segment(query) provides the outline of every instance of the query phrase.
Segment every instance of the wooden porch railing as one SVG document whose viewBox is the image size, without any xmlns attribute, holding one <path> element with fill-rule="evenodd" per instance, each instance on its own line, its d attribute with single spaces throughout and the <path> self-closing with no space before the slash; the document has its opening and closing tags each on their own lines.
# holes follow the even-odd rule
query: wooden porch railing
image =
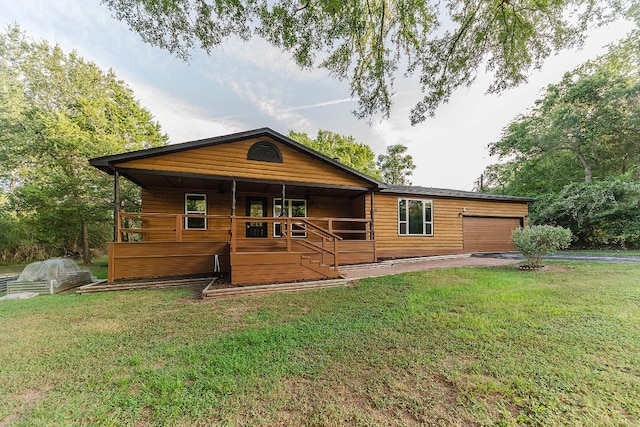
<svg viewBox="0 0 640 427">
<path fill-rule="evenodd" d="M 249 223 L 258 223 L 271 224 L 272 233 L 266 233 L 274 237 L 267 237 L 267 239 L 273 239 L 277 240 L 284 239 L 286 242 L 286 252 L 290 253 L 295 251 L 293 250 L 294 242 L 319 255 L 322 264 L 331 266 L 337 268 L 339 264 L 338 247 L 338 242 L 343 238 L 311 222 L 312 218 L 270 217 L 231 216 L 231 235 L 230 248 L 231 254 L 238 253 L 238 230 L 244 229 L 243 225 Z M 279 236 L 273 236 L 275 224 L 280 224 L 280 232 Z M 326 255 L 330 255 L 334 258 L 332 263 L 327 260 Z M 260 238 L 248 238 L 244 241 L 253 240 L 260 240 Z"/>
<path fill-rule="evenodd" d="M 199 218 L 207 221 L 217 219 L 229 224 L 229 216 L 219 215 L 174 214 L 156 213 L 133 213 L 119 212 L 118 218 L 117 242 L 134 242 L 144 240 L 141 236 L 154 234 L 173 235 L 171 239 L 163 239 L 167 241 L 183 242 L 184 231 L 195 231 L 199 233 L 209 233 L 207 234 L 219 233 L 228 236 L 231 232 L 230 227 L 216 228 L 208 227 L 205 229 L 188 229 L 184 226 L 186 218 Z M 124 235 L 128 237 L 123 239 Z"/>
<path fill-rule="evenodd" d="M 371 240 L 371 220 L 366 218 L 350 218 L 330 217 L 326 218 L 311 217 L 306 219 L 306 220 L 322 227 L 331 233 L 338 235 L 362 236 L 362 240 Z M 349 228 L 345 228 L 345 226 L 350 226 Z"/>
<path fill-rule="evenodd" d="M 348 236 L 360 240 L 370 240 L 371 232 L 371 220 L 365 218 L 265 217 L 153 213 L 135 213 L 119 212 L 117 242 L 157 241 L 174 242 L 197 241 L 216 241 L 229 243 L 231 255 L 238 253 L 238 239 L 242 240 L 243 244 L 248 244 L 252 241 L 286 241 L 286 252 L 292 253 L 295 245 L 300 245 L 318 256 L 322 264 L 337 268 L 339 264 L 339 253 L 338 242 Z M 245 230 L 250 222 L 268 225 L 263 238 L 245 237 Z M 204 229 L 186 229 L 187 220 L 191 218 L 205 219 L 208 226 Z M 275 224 L 279 224 L 280 230 L 279 235 L 275 235 Z"/>
</svg>

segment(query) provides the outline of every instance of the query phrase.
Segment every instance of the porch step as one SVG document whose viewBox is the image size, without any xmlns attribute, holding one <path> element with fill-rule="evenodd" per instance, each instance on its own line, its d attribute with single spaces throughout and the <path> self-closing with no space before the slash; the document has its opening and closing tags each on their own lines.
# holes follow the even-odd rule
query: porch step
<svg viewBox="0 0 640 427">
<path fill-rule="evenodd" d="M 334 279 L 286 283 L 267 285 L 262 285 L 214 289 L 206 288 L 202 294 L 203 298 L 212 298 L 216 299 L 233 297 L 266 295 L 289 292 L 296 292 L 310 290 L 323 289 L 341 286 L 351 286 L 356 282 L 348 279 L 341 278 L 339 279 Z"/>
<path fill-rule="evenodd" d="M 116 291 L 137 290 L 158 289 L 175 288 L 197 286 L 206 286 L 216 279 L 215 277 L 206 277 L 202 278 L 180 279 L 175 280 L 167 279 L 153 281 L 121 283 L 109 283 L 105 280 L 82 286 L 76 289 L 76 293 L 81 294 Z"/>
<path fill-rule="evenodd" d="M 301 262 L 303 266 L 312 270 L 329 278 L 333 278 L 338 277 L 338 274 L 333 266 L 322 264 L 320 260 L 315 259 L 305 255 L 301 255 Z"/>
</svg>

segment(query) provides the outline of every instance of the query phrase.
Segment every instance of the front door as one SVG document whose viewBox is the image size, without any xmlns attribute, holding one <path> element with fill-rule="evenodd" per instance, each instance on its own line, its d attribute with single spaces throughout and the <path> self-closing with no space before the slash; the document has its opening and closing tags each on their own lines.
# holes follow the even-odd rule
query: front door
<svg viewBox="0 0 640 427">
<path fill-rule="evenodd" d="M 247 197 L 246 214 L 247 216 L 259 218 L 266 216 L 267 210 L 267 199 L 258 197 Z M 246 238 L 263 237 L 267 237 L 267 223 L 263 222 L 246 222 Z"/>
</svg>

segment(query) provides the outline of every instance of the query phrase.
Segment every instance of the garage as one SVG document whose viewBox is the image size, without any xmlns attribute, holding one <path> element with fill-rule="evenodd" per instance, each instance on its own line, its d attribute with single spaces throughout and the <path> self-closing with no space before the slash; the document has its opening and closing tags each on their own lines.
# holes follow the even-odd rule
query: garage
<svg viewBox="0 0 640 427">
<path fill-rule="evenodd" d="M 465 252 L 489 252 L 512 251 L 516 250 L 511 241 L 511 234 L 512 230 L 522 225 L 522 218 L 488 217 L 481 217 L 465 216 L 463 219 L 463 247 Z"/>
</svg>

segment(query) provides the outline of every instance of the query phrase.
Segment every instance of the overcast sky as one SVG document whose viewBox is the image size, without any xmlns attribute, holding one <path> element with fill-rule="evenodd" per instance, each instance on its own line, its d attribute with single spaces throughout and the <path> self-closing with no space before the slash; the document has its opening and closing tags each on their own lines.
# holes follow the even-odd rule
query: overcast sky
<svg viewBox="0 0 640 427">
<path fill-rule="evenodd" d="M 487 145 L 500 137 L 501 130 L 518 114 L 526 112 L 547 84 L 557 82 L 565 72 L 605 51 L 604 46 L 621 38 L 630 27 L 620 23 L 592 32 L 584 50 L 566 52 L 550 58 L 541 71 L 532 73 L 528 84 L 498 95 L 484 95 L 491 79 L 480 74 L 474 86 L 457 91 L 449 103 L 439 107 L 435 118 L 412 127 L 408 121 L 409 110 L 422 97 L 414 80 L 398 80 L 391 117 L 385 121 L 375 120 L 370 124 L 355 118 L 351 113 L 358 105 L 351 99 L 349 85 L 332 79 L 322 70 L 302 71 L 284 54 L 258 39 L 245 43 L 231 42 L 209 55 L 197 51 L 188 64 L 175 58 L 167 52 L 146 44 L 123 23 L 112 18 L 110 11 L 97 0 L 0 0 L 0 23 L 5 31 L 8 24 L 17 23 L 33 39 L 45 39 L 58 44 L 67 52 L 73 50 L 106 70 L 110 68 L 132 88 L 142 105 L 151 111 L 173 143 L 182 142 L 264 127 L 268 127 L 285 135 L 292 130 L 315 136 L 318 128 L 356 137 L 358 141 L 368 144 L 378 154 L 385 153 L 386 146 L 400 143 L 407 146 L 417 166 L 412 179 L 414 185 L 470 190 L 486 166 L 498 160 L 488 156 Z"/>
</svg>

